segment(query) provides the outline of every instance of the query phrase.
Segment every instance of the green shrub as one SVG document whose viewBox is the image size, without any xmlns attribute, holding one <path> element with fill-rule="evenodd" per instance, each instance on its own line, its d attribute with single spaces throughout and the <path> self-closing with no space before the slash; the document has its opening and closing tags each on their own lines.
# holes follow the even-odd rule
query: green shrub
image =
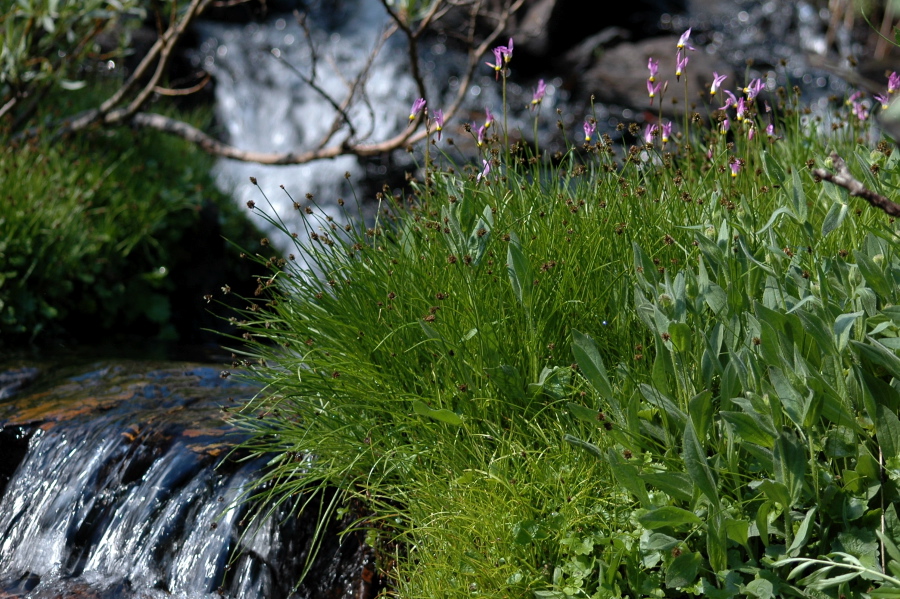
<svg viewBox="0 0 900 599">
<path fill-rule="evenodd" d="M 0 334 L 6 343 L 61 336 L 89 339 L 129 332 L 169 339 L 179 336 L 172 321 L 175 304 L 203 304 L 202 296 L 239 276 L 249 276 L 249 269 L 235 267 L 236 258 L 219 258 L 231 266 L 208 265 L 209 270 L 220 269 L 225 280 L 211 280 L 207 289 L 190 289 L 195 297 L 185 297 L 175 283 L 188 267 L 201 271 L 197 264 L 205 251 L 195 238 L 204 227 L 246 244 L 254 232 L 226 195 L 216 189 L 209 172 L 213 160 L 182 140 L 160 133 L 119 129 L 112 131 L 95 131 L 54 141 L 21 143 L 5 140 L 12 150 L 0 154 L 0 299 Z M 56 98 L 49 106 L 72 102 L 67 111 L 100 98 L 108 86 L 95 82 L 96 87 Z M 202 111 L 193 120 L 209 118 Z"/>
<path fill-rule="evenodd" d="M 897 357 L 893 341 L 900 329 L 891 316 L 898 262 L 893 249 L 896 228 L 881 212 L 853 207 L 844 192 L 815 182 L 808 169 L 831 150 L 853 157 L 875 190 L 898 184 L 897 154 L 883 143 L 875 153 L 855 145 L 867 126 L 848 112 L 827 143 L 790 93 L 779 89 L 776 120 L 754 108 L 727 133 L 688 120 L 664 147 L 656 137 L 620 152 L 608 137 L 571 149 L 552 167 L 522 146 L 499 147 L 497 137 L 485 141 L 482 168 L 454 166 L 447 156 L 426 154 L 424 175 L 410 198 L 382 198 L 377 224 L 343 231 L 331 220 L 310 217 L 291 257 L 262 253 L 256 258 L 269 269 L 241 322 L 247 365 L 266 389 L 234 416 L 253 436 L 244 447 L 254 454 L 276 453 L 252 498 L 304 506 L 330 485 L 363 503 L 367 514 L 360 519 L 400 597 L 522 597 L 836 596 L 840 592 L 892 591 L 894 573 L 879 572 L 881 555 L 895 559 L 896 487 L 881 464 L 895 463 Z M 790 559 L 820 556 L 828 569 L 796 571 Z M 829 576 L 848 573 L 833 589 L 818 590 Z M 276 225 L 278 216 L 255 208 Z M 760 134 L 771 121 L 776 133 Z"/>
</svg>

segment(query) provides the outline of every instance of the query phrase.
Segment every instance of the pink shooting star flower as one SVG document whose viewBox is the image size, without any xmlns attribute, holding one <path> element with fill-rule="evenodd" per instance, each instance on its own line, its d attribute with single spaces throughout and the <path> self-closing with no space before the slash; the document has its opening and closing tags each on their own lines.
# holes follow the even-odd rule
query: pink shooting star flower
<svg viewBox="0 0 900 599">
<path fill-rule="evenodd" d="M 589 119 L 584 122 L 583 128 L 585 135 L 585 142 L 590 142 L 593 134 L 596 129 L 596 123 L 591 119 Z"/>
<path fill-rule="evenodd" d="M 730 120 L 726 117 L 721 121 L 720 126 L 720 133 L 724 134 L 728 132 L 730 128 Z"/>
<path fill-rule="evenodd" d="M 873 98 L 878 101 L 880 105 L 882 110 L 887 110 L 890 103 L 890 99 L 888 95 L 874 95 Z"/>
<path fill-rule="evenodd" d="M 742 165 L 739 159 L 734 158 L 730 165 L 731 174 L 732 178 L 736 178 L 741 169 Z"/>
<path fill-rule="evenodd" d="M 537 88 L 534 90 L 530 108 L 532 109 L 541 104 L 546 92 L 546 85 L 543 79 L 540 79 L 538 83 Z"/>
<path fill-rule="evenodd" d="M 670 121 L 662 125 L 661 130 L 661 140 L 663 144 L 668 143 L 671 134 L 673 123 Z"/>
<path fill-rule="evenodd" d="M 477 146 L 480 147 L 482 146 L 484 142 L 484 138 L 486 130 L 486 126 L 482 126 L 478 129 L 477 136 Z"/>
<path fill-rule="evenodd" d="M 772 140 L 774 136 L 774 123 L 769 123 L 766 128 L 766 133 L 770 140 Z"/>
<path fill-rule="evenodd" d="M 855 102 L 853 105 L 853 111 L 860 121 L 864 121 L 868 119 L 869 115 L 868 109 L 866 105 L 860 102 Z"/>
<path fill-rule="evenodd" d="M 846 102 L 846 105 L 852 105 L 856 104 L 858 99 L 862 96 L 863 92 L 859 90 L 850 95 Z"/>
<path fill-rule="evenodd" d="M 722 83 L 727 77 L 727 75 L 718 75 L 717 72 L 713 72 L 714 78 L 712 83 L 710 87 L 710 93 L 709 91 L 710 96 L 715 96 L 719 88 Z"/>
<path fill-rule="evenodd" d="M 484 125 L 485 130 L 489 129 L 494 122 L 494 117 L 489 108 L 485 106 L 486 119 Z"/>
<path fill-rule="evenodd" d="M 772 111 L 771 107 L 767 101 L 764 101 L 764 105 L 765 111 L 766 113 L 770 113 Z"/>
<path fill-rule="evenodd" d="M 426 100 L 423 98 L 417 98 L 414 102 L 411 108 L 409 118 L 410 122 L 414 121 L 420 112 L 422 111 L 426 104 Z"/>
<path fill-rule="evenodd" d="M 680 81 L 680 77 L 684 72 L 688 63 L 689 59 L 686 53 L 682 53 L 681 49 L 676 56 L 676 80 Z"/>
<path fill-rule="evenodd" d="M 485 62 L 485 64 L 493 68 L 495 72 L 495 80 L 497 80 L 501 71 L 502 71 L 504 66 L 503 57 L 504 46 L 499 46 L 492 49 L 495 59 L 495 63 Z"/>
<path fill-rule="evenodd" d="M 900 87 L 900 75 L 896 72 L 892 72 L 888 80 L 888 94 L 894 94 Z"/>
<path fill-rule="evenodd" d="M 510 37 L 507 46 L 503 47 L 503 46 L 500 47 L 503 58 L 504 63 L 507 64 L 511 61 L 513 54 L 513 50 L 514 46 L 512 37 Z"/>
<path fill-rule="evenodd" d="M 691 32 L 691 27 L 680 36 L 676 47 L 680 51 L 685 49 L 685 48 L 693 51 L 695 48 L 689 43 L 689 39 Z"/>
<path fill-rule="evenodd" d="M 646 144 L 653 144 L 653 137 L 657 134 L 658 126 L 657 124 L 648 124 L 644 131 L 643 138 Z"/>
<path fill-rule="evenodd" d="M 736 109 L 736 119 L 740 122 L 744 120 L 747 109 L 744 97 L 742 97 L 737 100 Z"/>
<path fill-rule="evenodd" d="M 751 123 L 750 127 L 749 127 L 747 135 L 748 135 L 748 141 L 752 141 L 756 133 L 756 127 Z"/>
<path fill-rule="evenodd" d="M 735 95 L 731 91 L 727 90 L 723 90 L 728 97 L 725 102 L 725 104 L 719 109 L 723 110 L 727 110 L 729 107 L 737 104 L 737 99 Z"/>
<path fill-rule="evenodd" d="M 491 163 L 487 160 L 483 159 L 483 169 L 481 173 L 477 176 L 476 180 L 479 181 L 483 178 L 487 177 L 491 170 Z"/>
<path fill-rule="evenodd" d="M 747 86 L 743 88 L 743 91 L 746 95 L 748 100 L 754 99 L 765 87 L 763 80 L 758 78 L 751 81 Z"/>
<path fill-rule="evenodd" d="M 659 62 L 658 60 L 654 60 L 651 56 L 648 60 L 648 68 L 650 72 L 648 80 L 650 83 L 654 83 L 656 80 L 656 75 L 658 74 Z"/>
<path fill-rule="evenodd" d="M 437 109 L 434 114 L 435 130 L 437 133 L 437 138 L 440 142 L 444 122 L 444 118 L 443 113 L 441 109 Z"/>
<path fill-rule="evenodd" d="M 662 82 L 653 83 L 648 78 L 647 84 L 648 94 L 650 101 L 650 106 L 653 106 L 653 101 L 657 94 L 660 90 L 662 86 Z"/>
</svg>

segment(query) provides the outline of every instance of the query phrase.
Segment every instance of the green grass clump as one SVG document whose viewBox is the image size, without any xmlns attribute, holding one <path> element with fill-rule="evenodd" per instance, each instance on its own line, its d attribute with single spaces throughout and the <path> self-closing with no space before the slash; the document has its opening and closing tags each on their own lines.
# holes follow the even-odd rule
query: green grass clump
<svg viewBox="0 0 900 599">
<path fill-rule="evenodd" d="M 127 333 L 174 340 L 181 333 L 173 322 L 173 314 L 187 302 L 200 306 L 203 296 L 227 281 L 212 281 L 205 290 L 191 288 L 194 297 L 184 298 L 185 288 L 174 281 L 188 268 L 198 269 L 207 249 L 199 245 L 202 218 L 215 220 L 205 226 L 233 239 L 249 240 L 252 230 L 227 195 L 216 189 L 209 172 L 213 160 L 183 140 L 157 132 L 116 129 L 69 136 L 56 141 L 41 139 L 24 142 L 11 137 L 1 141 L 9 149 L 0 155 L 0 334 L 5 344 L 39 340 L 108 338 Z M 95 82 L 95 86 L 49 99 L 47 112 L 61 110 L 69 114 L 104 98 L 112 90 L 105 82 Z M 221 269 L 221 276 L 250 273 L 232 266 Z M 208 120 L 208 110 L 185 116 L 195 122 Z"/>
<path fill-rule="evenodd" d="M 246 449 L 275 456 L 255 495 L 256 499 L 305 503 L 324 487 L 335 487 L 366 506 L 357 526 L 367 529 L 398 597 L 755 597 L 898 593 L 900 526 L 894 506 L 900 449 L 899 343 L 897 226 L 883 214 L 856 203 L 841 189 L 816 182 L 809 169 L 837 150 L 875 191 L 900 183 L 899 154 L 883 142 L 875 152 L 857 143 L 867 128 L 845 107 L 828 138 L 820 133 L 821 117 L 806 114 L 789 91 L 777 90 L 773 117 L 751 102 L 746 116 L 725 132 L 711 107 L 712 129 L 693 117 L 664 145 L 659 137 L 630 142 L 622 153 L 608 137 L 572 148 L 553 165 L 519 144 L 504 148 L 496 137 L 485 142 L 483 168 L 457 167 L 444 155 L 426 154 L 424 175 L 408 199 L 382 197 L 378 222 L 368 228 L 340 227 L 332 220 L 310 218 L 292 256 L 257 255 L 269 269 L 241 322 L 251 374 L 267 386 L 234 417 L 253 436 Z"/>
</svg>

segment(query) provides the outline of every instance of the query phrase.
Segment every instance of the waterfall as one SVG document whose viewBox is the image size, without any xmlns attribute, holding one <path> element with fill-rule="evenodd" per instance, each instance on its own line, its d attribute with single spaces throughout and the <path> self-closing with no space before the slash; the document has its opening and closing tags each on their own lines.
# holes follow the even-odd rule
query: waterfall
<svg viewBox="0 0 900 599">
<path fill-rule="evenodd" d="M 253 521 L 242 497 L 264 464 L 261 460 L 242 462 L 225 459 L 231 444 L 241 438 L 221 417 L 221 408 L 254 394 L 256 388 L 220 377 L 220 371 L 207 366 L 168 364 L 164 367 L 134 363 L 105 363 L 91 366 L 87 372 L 45 384 L 36 392 L 0 402 L 0 433 L 0 449 L 0 462 L 14 458 L 10 443 L 27 437 L 27 446 L 0 496 L 0 595 L 39 597 L 91 592 L 106 597 L 233 597 L 242 599 L 316 596 L 316 589 L 327 588 L 337 596 L 358 597 L 367 584 L 359 578 L 365 551 L 358 542 L 325 544 L 317 560 L 317 578 L 294 590 L 310 549 L 312 522 L 281 511 L 264 521 Z"/>
</svg>

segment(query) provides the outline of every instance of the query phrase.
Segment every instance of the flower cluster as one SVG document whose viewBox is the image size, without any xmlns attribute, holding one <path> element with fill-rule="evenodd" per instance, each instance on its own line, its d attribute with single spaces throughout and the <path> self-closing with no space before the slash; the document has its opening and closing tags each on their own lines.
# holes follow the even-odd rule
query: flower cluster
<svg viewBox="0 0 900 599">
<path fill-rule="evenodd" d="M 495 72 L 495 81 L 503 71 L 506 65 L 511 61 L 513 53 L 513 40 L 511 37 L 506 46 L 498 46 L 492 49 L 495 59 L 495 63 L 487 62 L 485 64 L 493 68 Z"/>
</svg>

